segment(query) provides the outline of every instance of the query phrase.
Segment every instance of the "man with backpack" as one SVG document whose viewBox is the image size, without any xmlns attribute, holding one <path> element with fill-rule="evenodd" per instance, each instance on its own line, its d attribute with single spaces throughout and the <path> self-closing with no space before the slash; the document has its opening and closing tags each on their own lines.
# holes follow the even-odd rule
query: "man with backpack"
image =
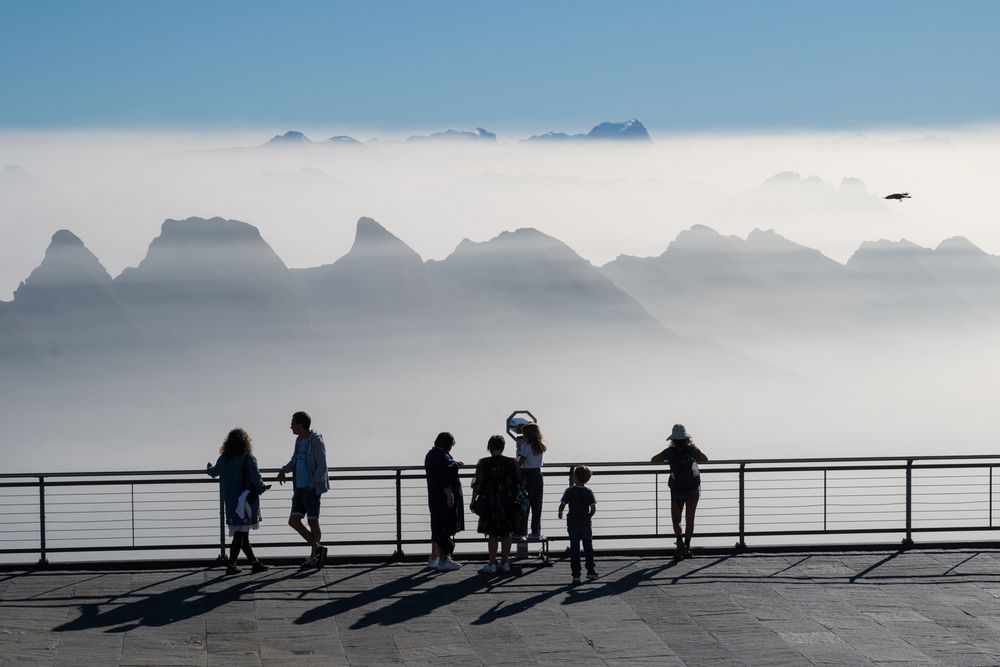
<svg viewBox="0 0 1000 667">
<path fill-rule="evenodd" d="M 675 561 L 691 557 L 690 546 L 694 528 L 694 518 L 700 494 L 701 479 L 698 464 L 708 462 L 707 456 L 695 446 L 690 436 L 683 425 L 675 424 L 667 440 L 672 444 L 651 458 L 651 463 L 656 464 L 668 463 L 670 467 L 670 477 L 668 483 L 671 493 L 671 514 L 676 543 Z M 685 529 L 682 536 L 680 522 L 683 509 L 685 516 Z"/>
<path fill-rule="evenodd" d="M 296 438 L 291 460 L 281 468 L 277 478 L 281 484 L 285 481 L 287 473 L 293 473 L 293 494 L 289 525 L 298 532 L 311 547 L 310 557 L 302 564 L 303 568 L 313 567 L 322 568 L 326 562 L 327 548 L 321 544 L 321 530 L 319 520 L 321 495 L 330 489 L 325 446 L 322 436 L 311 429 L 311 416 L 302 410 L 292 415 L 290 427 Z M 303 517 L 308 521 L 308 529 L 303 523 Z"/>
</svg>

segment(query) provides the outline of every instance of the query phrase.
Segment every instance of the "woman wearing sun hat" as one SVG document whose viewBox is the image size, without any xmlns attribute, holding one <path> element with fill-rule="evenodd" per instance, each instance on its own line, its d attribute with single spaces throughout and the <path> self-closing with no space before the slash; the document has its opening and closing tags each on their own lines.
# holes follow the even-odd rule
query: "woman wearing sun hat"
<svg viewBox="0 0 1000 667">
<path fill-rule="evenodd" d="M 708 462 L 707 456 L 695 446 L 684 425 L 676 423 L 668 440 L 670 445 L 652 458 L 650 463 L 657 464 L 668 463 L 670 467 L 670 475 L 668 485 L 671 491 L 671 514 L 677 549 L 675 556 L 676 560 L 691 557 L 690 546 L 694 528 L 695 513 L 700 496 L 700 472 L 697 464 Z M 685 516 L 685 529 L 682 536 L 680 522 L 683 509 Z"/>
</svg>

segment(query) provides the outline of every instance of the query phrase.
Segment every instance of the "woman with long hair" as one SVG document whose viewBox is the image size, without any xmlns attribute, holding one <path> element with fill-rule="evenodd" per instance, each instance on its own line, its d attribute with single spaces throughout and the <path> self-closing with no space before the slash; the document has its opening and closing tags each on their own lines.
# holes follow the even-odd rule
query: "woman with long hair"
<svg viewBox="0 0 1000 667">
<path fill-rule="evenodd" d="M 249 531 L 258 529 L 261 519 L 259 497 L 268 487 L 264 483 L 255 457 L 252 453 L 252 441 L 248 433 L 242 428 L 235 428 L 229 432 L 220 450 L 220 455 L 215 465 L 208 463 L 207 472 L 211 477 L 221 477 L 221 482 L 227 523 L 232 540 L 226 574 L 231 575 L 240 573 L 236 563 L 241 549 L 250 563 L 253 573 L 265 572 L 268 568 L 255 557 L 249 538 Z"/>
<path fill-rule="evenodd" d="M 530 521 L 531 531 L 527 538 L 532 539 L 541 539 L 541 516 L 544 493 L 544 482 L 542 472 L 544 454 L 547 449 L 541 430 L 537 423 L 526 423 L 521 429 L 521 438 L 518 442 L 517 453 L 517 461 L 523 472 L 526 490 L 528 494 L 530 506 Z"/>
<path fill-rule="evenodd" d="M 518 468 L 514 458 L 503 456 L 505 438 L 501 435 L 493 435 L 488 439 L 487 448 L 490 455 L 478 461 L 472 487 L 470 510 L 479 515 L 478 532 L 488 537 L 489 563 L 479 571 L 483 574 L 510 573 L 511 537 L 519 522 L 515 505 L 518 491 Z M 502 560 L 497 565 L 497 551 L 502 542 Z"/>
<path fill-rule="evenodd" d="M 670 476 L 668 482 L 671 495 L 671 515 L 676 541 L 676 550 L 674 558 L 678 560 L 691 557 L 690 546 L 694 528 L 695 514 L 700 496 L 701 479 L 698 464 L 708 462 L 707 456 L 696 446 L 683 425 L 675 424 L 672 430 L 671 436 L 666 439 L 671 443 L 668 447 L 652 457 L 651 463 L 656 464 L 668 463 L 670 467 Z M 682 535 L 680 524 L 683 509 L 685 519 L 685 529 Z"/>
<path fill-rule="evenodd" d="M 464 529 L 464 509 L 459 473 L 462 464 L 454 459 L 450 453 L 455 444 L 455 438 L 451 433 L 443 432 L 438 434 L 430 451 L 426 454 L 424 463 L 427 483 L 432 543 L 428 567 L 443 572 L 458 570 L 462 566 L 453 560 L 452 555 L 455 548 L 454 535 Z"/>
</svg>

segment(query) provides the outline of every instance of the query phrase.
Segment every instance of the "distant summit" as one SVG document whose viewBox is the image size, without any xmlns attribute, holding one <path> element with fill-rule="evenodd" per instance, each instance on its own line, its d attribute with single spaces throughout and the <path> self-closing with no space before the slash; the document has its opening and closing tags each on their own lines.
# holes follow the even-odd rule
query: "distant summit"
<svg viewBox="0 0 1000 667">
<path fill-rule="evenodd" d="M 83 241 L 69 230 L 61 229 L 54 234 L 41 263 L 14 292 L 14 302 L 19 310 L 47 310 L 55 308 L 87 308 L 114 302 L 111 277 L 95 255 L 84 245 Z"/>
<path fill-rule="evenodd" d="M 288 131 L 283 134 L 276 135 L 266 142 L 265 146 L 299 146 L 312 144 L 312 141 L 302 132 L 292 130 Z"/>
<path fill-rule="evenodd" d="M 650 137 L 644 125 L 637 119 L 633 119 L 621 122 L 603 122 L 593 128 L 586 136 L 590 139 L 636 140 L 641 141 L 651 141 Z"/>
<path fill-rule="evenodd" d="M 324 143 L 330 144 L 353 145 L 360 145 L 362 143 L 352 137 L 345 135 L 337 135 L 327 139 Z"/>
<path fill-rule="evenodd" d="M 475 131 L 463 131 L 451 129 L 426 135 L 416 135 L 408 137 L 406 142 L 447 141 L 484 141 L 492 143 L 496 143 L 496 135 L 478 126 Z"/>
<path fill-rule="evenodd" d="M 534 135 L 523 141 L 531 142 L 546 141 L 579 141 L 602 140 L 652 142 L 648 132 L 642 123 L 637 118 L 626 121 L 616 122 L 603 122 L 594 127 L 587 134 L 569 134 L 561 132 L 548 132 L 538 135 Z"/>
</svg>

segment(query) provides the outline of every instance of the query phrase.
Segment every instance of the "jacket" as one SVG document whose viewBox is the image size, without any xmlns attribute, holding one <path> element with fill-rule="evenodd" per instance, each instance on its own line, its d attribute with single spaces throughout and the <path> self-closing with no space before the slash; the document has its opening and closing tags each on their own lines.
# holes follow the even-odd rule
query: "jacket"
<svg viewBox="0 0 1000 667">
<path fill-rule="evenodd" d="M 221 476 L 221 484 L 224 501 L 227 525 L 234 526 L 258 523 L 261 519 L 259 498 L 251 502 L 252 516 L 249 520 L 238 516 L 236 512 L 239 497 L 248 486 L 258 493 L 264 492 L 264 483 L 259 470 L 256 458 L 251 454 L 241 454 L 227 460 L 220 456 L 214 466 L 207 470 L 208 475 L 214 478 Z"/>
<path fill-rule="evenodd" d="M 330 490 L 330 485 L 327 465 L 326 450 L 323 438 L 320 434 L 311 431 L 308 435 L 302 437 L 307 441 L 306 454 L 306 461 L 309 474 L 309 482 L 307 486 L 313 489 L 318 496 Z M 292 455 L 288 463 L 280 469 L 286 473 L 295 471 L 296 447 L 300 439 L 296 438 L 296 446 L 293 446 Z"/>
</svg>

